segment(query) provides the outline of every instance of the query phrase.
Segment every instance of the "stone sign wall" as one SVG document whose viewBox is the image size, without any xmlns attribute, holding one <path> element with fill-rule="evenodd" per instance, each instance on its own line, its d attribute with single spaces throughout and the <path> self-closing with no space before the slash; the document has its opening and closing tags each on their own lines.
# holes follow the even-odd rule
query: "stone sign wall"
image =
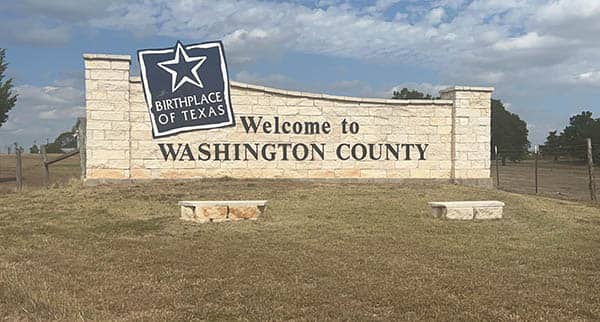
<svg viewBox="0 0 600 322">
<path fill-rule="evenodd" d="M 367 180 L 389 181 L 410 179 L 455 181 L 478 184 L 490 184 L 490 104 L 492 87 L 452 87 L 442 91 L 439 100 L 401 100 L 346 97 L 282 90 L 234 82 L 230 83 L 231 101 L 236 123 L 234 127 L 188 132 L 162 138 L 153 138 L 150 119 L 140 79 L 130 75 L 130 56 L 85 54 L 86 118 L 86 162 L 85 181 L 92 182 L 118 180 L 214 178 L 218 177 Z M 206 111 L 197 111 L 200 116 Z"/>
</svg>

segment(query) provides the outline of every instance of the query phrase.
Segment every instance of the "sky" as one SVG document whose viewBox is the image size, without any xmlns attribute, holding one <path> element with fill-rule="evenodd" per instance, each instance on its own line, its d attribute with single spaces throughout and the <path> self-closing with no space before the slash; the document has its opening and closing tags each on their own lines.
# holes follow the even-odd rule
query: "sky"
<svg viewBox="0 0 600 322">
<path fill-rule="evenodd" d="M 17 104 L 9 114 L 9 120 L 0 127 L 0 150 L 15 142 L 27 148 L 34 144 L 51 140 L 74 125 L 77 117 L 85 115 L 83 53 L 132 54 L 132 74 L 140 74 L 135 52 L 140 49 L 170 47 L 180 40 L 185 44 L 217 40 L 223 41 L 232 80 L 286 89 L 343 95 L 373 97 L 390 97 L 395 89 L 408 87 L 436 95 L 439 89 L 452 85 L 495 86 L 494 98 L 501 99 L 510 111 L 517 114 L 528 123 L 530 142 L 542 145 L 549 130 L 562 130 L 572 115 L 587 109 L 600 118 L 600 0 L 431 0 L 427 1 L 357 0 L 290 0 L 286 1 L 248 0 L 131 0 L 127 1 L 53 0 L 0 1 L 0 48 L 7 48 L 8 76 L 12 77 L 19 97 Z"/>
</svg>

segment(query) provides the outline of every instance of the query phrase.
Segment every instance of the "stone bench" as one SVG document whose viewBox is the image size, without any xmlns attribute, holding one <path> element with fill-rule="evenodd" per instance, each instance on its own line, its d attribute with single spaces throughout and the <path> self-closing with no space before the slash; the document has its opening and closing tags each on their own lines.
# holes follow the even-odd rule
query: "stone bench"
<svg viewBox="0 0 600 322">
<path fill-rule="evenodd" d="M 180 201 L 179 205 L 181 209 L 181 215 L 180 219 L 199 223 L 232 221 L 245 220 L 255 220 L 266 211 L 267 200 L 253 200 L 251 201 Z"/>
<path fill-rule="evenodd" d="M 432 209 L 432 213 L 435 218 L 441 218 L 461 220 L 488 219 L 502 219 L 504 203 L 499 201 L 456 201 L 454 202 L 429 202 L 428 204 Z"/>
</svg>

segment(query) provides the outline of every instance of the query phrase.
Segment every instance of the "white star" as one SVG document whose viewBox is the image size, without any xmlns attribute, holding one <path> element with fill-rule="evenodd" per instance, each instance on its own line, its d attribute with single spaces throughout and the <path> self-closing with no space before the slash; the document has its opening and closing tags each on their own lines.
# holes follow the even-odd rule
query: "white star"
<svg viewBox="0 0 600 322">
<path fill-rule="evenodd" d="M 189 57 L 182 44 L 178 41 L 174 58 L 171 60 L 165 61 L 158 63 L 158 66 L 171 74 L 172 92 L 174 92 L 182 85 L 187 82 L 196 86 L 203 89 L 203 84 L 198 74 L 198 70 L 201 65 L 206 61 L 207 56 Z M 176 65 L 180 64 L 180 59 L 183 58 L 184 63 L 197 62 L 191 69 L 191 73 L 194 79 L 191 78 L 185 75 L 178 81 L 178 71 L 166 66 L 171 65 Z"/>
</svg>

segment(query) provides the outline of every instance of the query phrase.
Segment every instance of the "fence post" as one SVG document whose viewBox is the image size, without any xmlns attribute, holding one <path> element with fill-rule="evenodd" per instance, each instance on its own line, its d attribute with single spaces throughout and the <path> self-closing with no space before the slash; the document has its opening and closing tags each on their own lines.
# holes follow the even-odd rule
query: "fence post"
<svg viewBox="0 0 600 322">
<path fill-rule="evenodd" d="M 597 201 L 596 192 L 595 180 L 594 175 L 593 158 L 592 147 L 592 143 L 591 138 L 587 138 L 587 152 L 588 166 L 589 184 L 590 196 L 592 201 Z"/>
<path fill-rule="evenodd" d="M 84 180 L 86 175 L 86 118 L 82 117 L 83 118 L 79 118 L 78 133 L 78 145 L 80 160 L 81 175 L 81 179 Z"/>
<path fill-rule="evenodd" d="M 498 147 L 496 146 L 494 146 L 495 155 L 496 173 L 496 185 L 498 188 L 500 184 L 499 169 L 499 160 Z"/>
<path fill-rule="evenodd" d="M 43 160 L 43 183 L 45 187 L 48 187 L 49 183 L 49 166 L 47 163 L 48 159 L 47 156 L 46 145 L 42 145 L 41 147 L 41 151 Z"/>
<path fill-rule="evenodd" d="M 21 150 L 15 142 L 16 165 L 16 187 L 17 191 L 21 191 L 23 187 L 22 166 Z"/>
<path fill-rule="evenodd" d="M 535 193 L 538 194 L 538 168 L 539 150 L 539 146 L 537 145 L 536 144 L 534 149 L 535 157 L 535 161 L 534 165 L 535 169 Z"/>
</svg>

